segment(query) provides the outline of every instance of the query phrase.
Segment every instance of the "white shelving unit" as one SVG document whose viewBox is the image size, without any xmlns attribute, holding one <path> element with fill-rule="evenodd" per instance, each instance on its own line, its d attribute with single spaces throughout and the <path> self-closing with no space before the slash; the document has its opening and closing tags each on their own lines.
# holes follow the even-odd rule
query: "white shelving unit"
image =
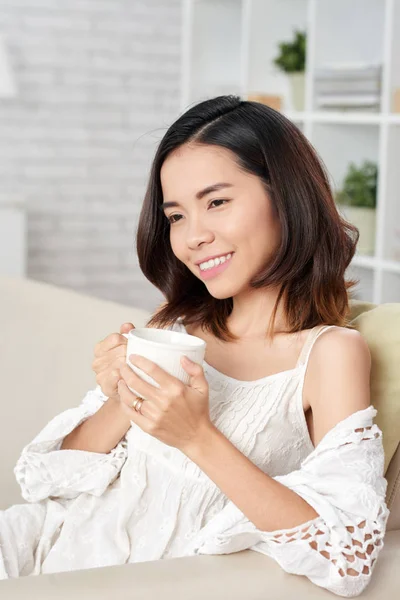
<svg viewBox="0 0 400 600">
<path fill-rule="evenodd" d="M 341 187 L 349 161 L 359 164 L 365 159 L 373 159 L 378 165 L 375 254 L 371 256 L 356 254 L 349 268 L 349 274 L 361 280 L 354 292 L 355 297 L 376 303 L 400 302 L 400 114 L 392 111 L 394 90 L 400 86 L 400 0 L 283 0 L 183 0 L 183 22 L 181 111 L 202 100 L 222 94 L 233 93 L 247 99 L 250 94 L 275 94 L 283 97 L 283 113 L 298 125 L 315 147 L 327 167 L 334 191 Z M 381 100 L 379 112 L 316 110 L 314 87 L 316 69 L 326 62 L 354 62 L 382 63 Z M 299 113 L 293 110 L 288 78 L 274 66 L 273 59 L 278 53 L 278 43 L 292 38 L 294 29 L 307 31 L 305 110 Z"/>
</svg>

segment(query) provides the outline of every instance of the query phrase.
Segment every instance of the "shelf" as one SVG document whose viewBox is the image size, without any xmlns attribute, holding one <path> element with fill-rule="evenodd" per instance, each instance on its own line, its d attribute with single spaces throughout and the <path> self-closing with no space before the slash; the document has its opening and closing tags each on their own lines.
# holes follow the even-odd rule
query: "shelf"
<svg viewBox="0 0 400 600">
<path fill-rule="evenodd" d="M 317 123 L 351 124 L 358 124 L 373 125 L 380 124 L 383 120 L 385 116 L 380 113 L 374 113 L 351 111 L 346 112 L 336 111 L 316 111 L 311 114 L 311 120 Z"/>
<path fill-rule="evenodd" d="M 379 163 L 379 148 L 380 130 L 379 125 L 371 124 L 367 127 L 360 123 L 339 123 L 333 128 L 329 122 L 314 123 L 311 135 L 311 142 L 325 165 L 328 172 L 333 193 L 341 189 L 350 163 L 361 164 L 366 159 L 375 163 Z"/>
<path fill-rule="evenodd" d="M 279 43 L 286 40 L 292 39 L 294 29 L 303 31 L 307 30 L 308 0 L 244 0 L 246 20 L 245 25 L 247 29 L 245 53 L 245 65 L 243 82 L 245 90 L 252 93 L 264 92 L 278 95 L 282 97 L 284 107 L 290 110 L 294 108 L 290 85 L 287 75 L 275 66 L 273 62 L 279 51 Z M 232 61 L 229 55 L 225 52 L 228 61 Z"/>
<path fill-rule="evenodd" d="M 365 113 L 353 111 L 344 112 L 338 111 L 325 111 L 305 112 L 283 111 L 283 114 L 292 121 L 297 122 L 305 122 L 339 124 L 353 124 L 376 125 L 383 123 L 396 124 L 400 124 L 400 114 L 370 113 Z"/>
<path fill-rule="evenodd" d="M 373 269 L 377 267 L 377 259 L 374 257 L 365 256 L 356 254 L 352 260 L 352 264 L 360 267 Z"/>
<path fill-rule="evenodd" d="M 183 78 L 187 91 L 182 98 L 191 100 L 234 92 L 245 100 L 250 93 L 281 96 L 282 100 L 282 114 L 294 123 L 311 143 L 324 163 L 333 192 L 341 188 L 350 163 L 361 165 L 364 160 L 374 161 L 378 167 L 378 186 L 375 231 L 375 255 L 356 254 L 350 266 L 361 279 L 358 292 L 360 297 L 378 303 L 387 299 L 400 302 L 400 170 L 397 165 L 400 152 L 400 113 L 395 113 L 394 91 L 400 87 L 400 38 L 397 34 L 400 26 L 400 0 L 289 0 L 184 0 L 184 4 L 191 8 L 184 23 L 185 41 L 182 52 L 187 69 Z M 354 108 L 322 107 L 316 102 L 319 89 L 316 79 L 318 69 L 330 64 L 338 66 L 345 63 L 356 65 L 381 64 L 380 99 L 377 112 Z M 274 64 L 280 43 L 292 39 L 294 29 L 307 31 L 307 54 L 305 80 L 304 109 L 297 111 L 290 78 Z M 356 252 L 370 250 L 361 237 Z"/>
<path fill-rule="evenodd" d="M 360 255 L 356 254 L 353 259 L 351 264 L 357 267 L 368 269 L 381 269 L 386 272 L 391 273 L 400 274 L 400 262 L 394 261 L 376 259 L 378 258 Z"/>
<path fill-rule="evenodd" d="M 392 261 L 381 261 L 380 264 L 385 271 L 400 274 L 400 262 Z"/>
</svg>

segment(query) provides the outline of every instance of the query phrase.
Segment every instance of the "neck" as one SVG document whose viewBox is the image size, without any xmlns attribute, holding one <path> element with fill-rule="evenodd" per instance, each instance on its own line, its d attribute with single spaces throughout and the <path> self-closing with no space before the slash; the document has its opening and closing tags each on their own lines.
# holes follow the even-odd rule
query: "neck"
<svg viewBox="0 0 400 600">
<path fill-rule="evenodd" d="M 280 289 L 261 289 L 259 290 L 252 290 L 248 293 L 238 295 L 233 298 L 233 309 L 228 319 L 228 323 L 229 329 L 243 341 L 248 340 L 265 339 L 265 335 L 268 329 L 269 324 L 278 295 Z M 285 333 L 288 331 L 288 324 L 282 308 L 284 296 L 280 301 L 276 314 L 273 332 L 274 334 Z"/>
</svg>

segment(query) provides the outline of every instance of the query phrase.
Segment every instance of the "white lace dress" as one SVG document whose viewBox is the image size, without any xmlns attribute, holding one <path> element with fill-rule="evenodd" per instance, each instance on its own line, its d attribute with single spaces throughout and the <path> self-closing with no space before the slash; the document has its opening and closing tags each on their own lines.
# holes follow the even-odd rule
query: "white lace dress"
<svg viewBox="0 0 400 600">
<path fill-rule="evenodd" d="M 294 529 L 271 532 L 259 531 L 200 468 L 179 450 L 166 445 L 144 432 L 133 423 L 123 440 L 108 454 L 59 449 L 64 437 L 101 407 L 106 398 L 99 387 L 87 393 L 81 404 L 55 417 L 23 451 L 14 469 L 26 503 L 0 512 L 0 578 L 64 571 L 201 554 L 231 553 L 250 548 L 273 557 L 286 571 L 304 575 L 317 584 L 343 596 L 357 595 L 368 583 L 378 554 L 382 546 L 388 512 L 385 502 L 386 481 L 383 477 L 383 454 L 381 432 L 373 422 L 376 411 L 372 406 L 356 413 L 340 423 L 314 448 L 310 439 L 302 406 L 302 389 L 308 360 L 314 341 L 328 326 L 311 330 L 295 368 L 250 382 L 240 381 L 222 374 L 204 362 L 204 372 L 209 383 L 211 420 L 228 439 L 263 471 L 294 490 L 315 508 L 319 517 Z M 172 329 L 185 331 L 179 319 Z"/>
</svg>

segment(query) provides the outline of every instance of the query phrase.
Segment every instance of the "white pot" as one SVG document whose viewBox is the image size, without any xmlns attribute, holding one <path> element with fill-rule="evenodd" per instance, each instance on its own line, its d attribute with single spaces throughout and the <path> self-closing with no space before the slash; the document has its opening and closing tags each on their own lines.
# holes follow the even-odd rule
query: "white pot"
<svg viewBox="0 0 400 600">
<path fill-rule="evenodd" d="M 342 211 L 346 219 L 357 227 L 360 233 L 359 241 L 357 247 L 358 254 L 373 255 L 375 251 L 375 240 L 376 218 L 376 209 L 372 208 L 351 206 L 342 206 L 343 211 Z"/>
<path fill-rule="evenodd" d="M 295 72 L 288 74 L 291 90 L 292 103 L 294 110 L 299 111 L 304 111 L 305 103 L 305 72 Z"/>
</svg>

